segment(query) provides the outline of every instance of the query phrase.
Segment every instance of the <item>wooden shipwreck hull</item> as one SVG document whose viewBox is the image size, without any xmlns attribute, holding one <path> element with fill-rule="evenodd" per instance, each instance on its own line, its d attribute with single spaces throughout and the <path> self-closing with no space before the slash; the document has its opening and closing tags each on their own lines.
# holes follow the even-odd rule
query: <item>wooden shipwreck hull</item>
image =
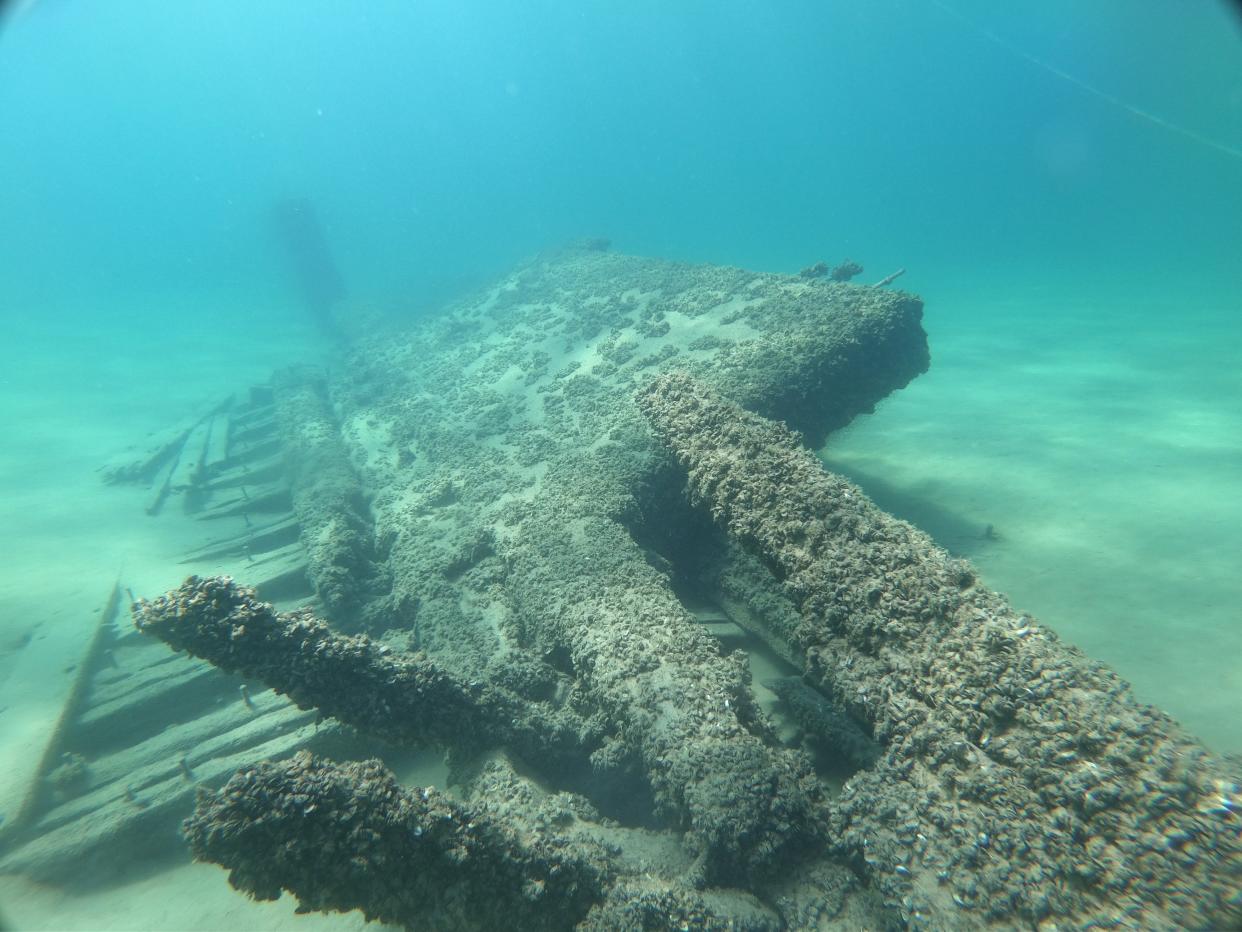
<svg viewBox="0 0 1242 932">
<path fill-rule="evenodd" d="M 315 708 L 365 733 L 449 751 L 454 795 L 396 786 L 378 765 L 340 765 L 303 754 L 308 737 L 284 730 L 280 746 L 240 745 L 200 782 L 217 788 L 247 750 L 255 756 L 219 791 L 204 794 L 186 832 L 197 856 L 229 867 L 233 884 L 261 898 L 292 890 L 308 909 L 351 909 L 419 928 L 484 928 L 505 917 L 525 928 L 767 928 L 1221 926 L 1241 922 L 1238 792 L 1225 770 L 1164 715 L 1136 704 L 1123 683 L 1008 606 L 917 531 L 877 511 L 857 488 L 826 474 L 807 450 L 928 368 L 919 299 L 882 288 L 572 250 L 540 258 L 434 318 L 356 340 L 340 367 L 279 372 L 263 397 L 254 482 L 228 497 L 221 467 L 198 509 L 245 525 L 206 554 L 229 554 L 239 581 L 195 577 L 169 596 L 134 605 L 143 631 L 294 700 L 281 707 L 291 729 Z M 767 653 L 787 678 L 764 685 L 741 647 Z M 20 867 L 45 830 L 8 856 Z M 309 595 L 315 613 L 278 611 Z"/>
</svg>

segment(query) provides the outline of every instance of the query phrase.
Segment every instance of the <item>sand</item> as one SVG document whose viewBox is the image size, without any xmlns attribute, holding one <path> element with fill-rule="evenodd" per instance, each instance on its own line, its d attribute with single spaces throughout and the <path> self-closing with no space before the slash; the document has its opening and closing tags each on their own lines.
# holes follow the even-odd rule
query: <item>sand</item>
<svg viewBox="0 0 1242 932">
<path fill-rule="evenodd" d="M 989 304 L 927 313 L 933 360 L 929 373 L 830 440 L 824 452 L 827 465 L 857 480 L 881 506 L 925 528 L 944 546 L 975 561 L 987 582 L 1089 654 L 1110 664 L 1133 684 L 1140 699 L 1165 708 L 1216 751 L 1242 752 L 1242 722 L 1236 714 L 1242 679 L 1242 578 L 1237 572 L 1242 505 L 1237 489 L 1242 459 L 1242 350 L 1229 334 L 1237 330 L 1236 313 L 1229 307 L 1125 303 Z"/>
</svg>

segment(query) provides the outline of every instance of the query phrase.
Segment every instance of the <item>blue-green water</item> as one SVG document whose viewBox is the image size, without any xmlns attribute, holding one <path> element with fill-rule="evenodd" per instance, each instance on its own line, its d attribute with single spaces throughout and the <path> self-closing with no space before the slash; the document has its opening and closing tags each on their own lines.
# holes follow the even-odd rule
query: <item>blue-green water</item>
<svg viewBox="0 0 1242 932">
<path fill-rule="evenodd" d="M 251 302 L 278 289 L 263 221 L 270 199 L 290 193 L 312 195 L 332 225 L 335 246 L 356 291 L 411 303 L 477 279 L 546 244 L 595 229 L 632 252 L 794 271 L 824 254 L 859 256 L 878 272 L 910 265 L 915 288 L 981 281 L 1102 288 L 1110 284 L 1236 292 L 1239 159 L 1159 128 L 1026 61 L 928 0 L 866 4 L 373 3 L 350 14 L 329 3 L 197 4 L 186 7 L 137 0 L 124 7 L 38 2 L 11 23 L 3 42 L 3 250 L 7 301 L 92 303 L 91 319 L 145 295 L 192 291 Z M 1137 107 L 1239 148 L 1239 28 L 1225 4 L 1192 1 L 1172 11 L 1161 0 L 996 5 L 966 0 L 954 8 L 1007 41 Z"/>
<path fill-rule="evenodd" d="M 925 298 L 932 370 L 829 443 L 824 455 L 885 505 L 977 562 L 989 583 L 1134 682 L 1139 697 L 1168 709 L 1216 751 L 1240 752 L 1242 504 L 1242 260 L 1242 20 L 1227 3 L 1129 0 L 992 4 L 979 0 L 879 0 L 869 3 L 444 2 L 86 3 L 40 0 L 10 5 L 0 41 L 0 401 L 6 439 L 0 450 L 0 638 L 81 623 L 123 567 L 154 574 L 159 535 L 93 473 L 111 454 L 202 401 L 263 379 L 274 366 L 322 356 L 327 346 L 294 291 L 271 221 L 272 204 L 292 196 L 313 201 L 354 306 L 416 316 L 504 272 L 519 258 L 583 235 L 608 236 L 617 251 L 791 273 L 818 260 L 859 259 L 868 282 L 905 267 L 900 285 Z M 104 908 L 111 927 L 161 928 L 184 920 L 99 897 L 60 914 L 34 898 L 7 906 L 24 926 L 88 928 Z M 17 661 L 0 653 L 0 677 Z"/>
</svg>

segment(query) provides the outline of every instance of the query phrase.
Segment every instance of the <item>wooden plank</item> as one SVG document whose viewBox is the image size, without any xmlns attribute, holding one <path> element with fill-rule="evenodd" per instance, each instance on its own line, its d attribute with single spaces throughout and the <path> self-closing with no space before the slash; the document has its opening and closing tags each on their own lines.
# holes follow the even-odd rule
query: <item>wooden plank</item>
<svg viewBox="0 0 1242 932">
<path fill-rule="evenodd" d="M 227 412 L 223 411 L 215 415 L 211 422 L 204 466 L 205 475 L 212 475 L 224 468 L 225 461 L 227 460 L 232 419 Z"/>
<path fill-rule="evenodd" d="M 187 677 L 206 669 L 211 669 L 211 665 L 183 654 L 177 654 L 166 650 L 172 662 L 157 663 L 130 671 L 128 675 L 112 680 L 95 681 L 89 692 L 89 709 L 84 710 L 84 721 L 115 703 L 123 703 L 127 701 L 146 701 L 167 688 L 174 687 Z"/>
<path fill-rule="evenodd" d="M 206 663 L 188 662 L 185 666 L 173 667 L 169 674 L 139 690 L 124 692 L 108 701 L 88 708 L 73 725 L 76 738 L 75 743 L 90 750 L 98 740 L 121 741 L 164 717 L 167 705 L 191 701 L 189 694 L 214 688 L 224 692 L 227 676 Z"/>
<path fill-rule="evenodd" d="M 316 592 L 310 579 L 306 557 L 300 544 L 286 549 L 287 555 L 283 561 L 270 563 L 261 571 L 253 573 L 254 585 L 261 599 L 277 603 L 308 598 Z"/>
<path fill-rule="evenodd" d="M 246 421 L 244 424 L 235 426 L 234 433 L 234 443 L 241 445 L 250 445 L 270 439 L 275 433 L 277 429 L 277 421 L 273 412 L 271 415 L 265 418 L 257 418 Z"/>
<path fill-rule="evenodd" d="M 162 651 L 144 650 L 152 639 L 142 638 L 139 640 L 129 641 L 116 648 L 107 649 L 104 653 L 112 655 L 113 661 L 97 670 L 92 679 L 90 696 L 98 697 L 99 691 L 116 683 L 129 680 L 138 675 L 165 665 L 183 660 L 182 656 L 166 649 Z"/>
<path fill-rule="evenodd" d="M 89 681 L 91 672 L 110 625 L 121 605 L 121 586 L 115 583 L 96 621 L 92 635 L 82 649 L 72 679 L 65 672 L 65 638 L 50 637 L 33 641 L 23 650 L 17 665 L 0 686 L 0 707 L 6 711 L 0 719 L 0 745 L 6 752 L 0 756 L 0 841 L 23 829 L 31 817 L 39 797 L 42 777 L 60 756 L 64 735 L 75 714 Z M 65 637 L 81 636 L 66 626 Z"/>
<path fill-rule="evenodd" d="M 102 468 L 104 480 L 111 484 L 126 482 L 142 482 L 151 480 L 171 458 L 180 451 L 193 430 L 202 422 L 230 405 L 232 401 L 231 396 L 222 402 L 217 402 L 205 407 L 171 427 L 154 432 L 144 444 L 144 451 L 136 455 L 131 453 L 115 458 L 120 461 Z"/>
<path fill-rule="evenodd" d="M 270 397 L 267 401 L 259 403 L 251 402 L 237 409 L 232 419 L 232 430 L 239 431 L 249 429 L 258 423 L 274 416 L 275 407 Z"/>
<path fill-rule="evenodd" d="M 173 489 L 185 489 L 196 485 L 202 476 L 210 434 L 211 418 L 197 424 L 187 439 L 180 456 L 180 461 L 172 482 Z"/>
<path fill-rule="evenodd" d="M 283 474 L 285 466 L 283 454 L 278 452 L 265 459 L 237 464 L 231 459 L 225 461 L 222 470 L 215 472 L 210 480 L 204 484 L 204 490 L 214 493 L 246 485 L 269 482 L 278 478 Z"/>
<path fill-rule="evenodd" d="M 288 486 L 282 482 L 275 482 L 252 489 L 245 486 L 240 487 L 240 495 L 204 510 L 195 517 L 201 520 L 209 520 L 258 513 L 287 512 L 292 510 L 292 502 Z"/>
<path fill-rule="evenodd" d="M 196 751 L 203 752 L 214 746 L 220 754 L 230 746 L 208 744 L 214 739 L 266 716 L 279 713 L 279 716 L 304 714 L 288 698 L 255 685 L 248 708 L 241 694 L 234 694 L 233 700 L 182 726 L 164 729 L 143 741 L 115 753 L 103 756 L 89 762 L 87 787 L 92 790 L 113 782 L 135 786 L 135 775 L 143 768 Z"/>
<path fill-rule="evenodd" d="M 184 448 L 184 439 L 175 452 L 158 471 L 152 483 L 152 493 L 145 508 L 146 515 L 155 516 L 160 512 L 172 488 L 173 478 L 176 473 Z"/>
<path fill-rule="evenodd" d="M 284 572 L 293 567 L 306 565 L 306 556 L 299 539 L 295 539 L 292 543 L 249 560 L 245 567 L 246 578 L 269 578 L 274 575 Z"/>
<path fill-rule="evenodd" d="M 230 537 L 213 540 L 188 553 L 181 563 L 188 564 L 206 560 L 215 560 L 227 557 L 244 557 L 248 555 L 254 557 L 285 546 L 299 539 L 300 526 L 296 516 L 286 514 L 267 524 L 256 525 Z"/>
<path fill-rule="evenodd" d="M 251 464 L 282 453 L 282 447 L 279 438 L 271 437 L 252 443 L 245 443 L 235 442 L 231 444 L 230 455 L 227 462 L 234 464 Z"/>
<path fill-rule="evenodd" d="M 133 799 L 126 798 L 123 786 L 109 805 L 94 809 L 87 815 L 36 836 L 28 843 L 5 856 L 0 862 L 0 873 L 20 873 L 42 881 L 64 880 L 73 873 L 74 865 L 101 852 L 123 850 L 131 857 L 136 846 L 163 845 L 162 839 L 176 837 L 171 825 L 191 812 L 197 785 L 220 786 L 237 768 L 265 759 L 280 759 L 291 755 L 317 737 L 317 728 L 312 722 L 257 744 L 248 745 L 235 753 L 192 764 L 192 779 L 187 779 L 175 763 L 175 773 L 164 772 L 163 776 L 139 775 L 142 780 L 151 776 L 154 781 L 133 792 Z"/>
<path fill-rule="evenodd" d="M 87 792 L 68 800 L 45 813 L 32 828 L 40 834 L 89 816 L 95 811 L 125 799 L 127 793 L 133 797 L 171 777 L 186 779 L 181 763 L 184 759 L 194 777 L 202 779 L 202 765 L 222 756 L 235 754 L 314 721 L 315 713 L 299 709 L 281 696 L 274 702 L 268 701 L 263 715 L 230 710 L 224 715 L 208 716 L 165 731 L 150 741 L 117 752 L 88 765 L 88 772 L 95 783 Z"/>
</svg>

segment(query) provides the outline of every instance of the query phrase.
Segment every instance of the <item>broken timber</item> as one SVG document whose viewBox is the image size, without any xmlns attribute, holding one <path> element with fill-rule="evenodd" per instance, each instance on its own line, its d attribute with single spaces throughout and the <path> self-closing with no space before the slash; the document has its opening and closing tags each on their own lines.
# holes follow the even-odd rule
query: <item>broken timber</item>
<svg viewBox="0 0 1242 932">
<path fill-rule="evenodd" d="M 393 628 L 457 682 L 509 691 L 530 712 L 529 727 L 562 737 L 554 765 L 539 753 L 540 742 L 490 735 L 549 788 L 584 792 L 604 815 L 653 825 L 681 839 L 687 883 L 713 885 L 776 905 L 772 927 L 807 928 L 849 909 L 824 878 L 855 864 L 882 908 L 854 926 L 908 925 L 952 929 L 1051 921 L 1067 928 L 1108 921 L 1110 907 L 1156 927 L 1236 920 L 1237 905 L 1224 898 L 1238 861 L 1227 841 L 1206 901 L 1192 904 L 1186 884 L 1153 892 L 1172 865 L 1194 863 L 1221 834 L 1198 821 L 1236 817 L 1224 775 L 1159 714 L 1138 712 L 1119 683 L 1022 621 L 915 533 L 880 514 L 851 487 L 835 500 L 845 531 L 806 520 L 817 486 L 804 469 L 775 482 L 763 471 L 813 459 L 787 434 L 741 409 L 788 423 L 812 446 L 924 370 L 929 362 L 919 300 L 898 291 L 589 252 L 571 252 L 535 259 L 504 280 L 408 330 L 359 341 L 339 371 L 281 376 L 270 413 L 231 421 L 228 446 L 247 444 L 255 480 L 237 465 L 209 473 L 203 514 L 248 527 L 206 543 L 199 553 L 229 555 L 249 584 L 247 541 L 268 540 L 276 565 L 297 539 L 320 547 L 307 572 L 329 623 Z M 756 633 L 804 674 L 800 683 L 774 683 L 826 745 L 839 726 L 862 725 L 881 744 L 841 755 L 849 777 L 838 797 L 797 749 L 783 746 L 757 703 L 746 658 L 724 646 L 738 625 Z M 743 474 L 735 477 L 677 428 L 690 396 L 702 398 L 707 421 L 689 431 L 727 446 Z M 1058 674 L 1116 703 L 1098 723 L 1060 706 Z M 1160 798 L 1127 796 L 1127 753 L 1151 746 Z M 684 500 L 686 474 L 664 443 L 689 465 L 697 500 L 714 508 L 727 537 Z M 932 630 L 964 660 L 921 664 Z M 1154 811 L 1139 852 L 1127 816 L 1147 804 Z M 972 623 L 939 612 L 955 598 L 986 616 Z M 1070 854 L 1072 866 L 1046 868 L 1039 851 Z M 690 461 L 700 453 L 720 483 L 703 481 Z M 1048 807 L 1078 785 L 1082 792 L 1061 815 Z M 724 612 L 695 612 L 693 587 Z M 896 540 L 906 563 L 883 564 L 884 548 Z M 975 664 L 997 675 L 981 685 L 969 679 Z M 318 496 L 316 462 L 335 480 Z M 1047 708 L 1030 710 L 1023 689 L 1042 695 Z M 250 497 L 279 509 L 267 517 L 245 501 Z M 1134 857 L 1134 871 L 1116 867 L 1121 851 Z"/>
</svg>

